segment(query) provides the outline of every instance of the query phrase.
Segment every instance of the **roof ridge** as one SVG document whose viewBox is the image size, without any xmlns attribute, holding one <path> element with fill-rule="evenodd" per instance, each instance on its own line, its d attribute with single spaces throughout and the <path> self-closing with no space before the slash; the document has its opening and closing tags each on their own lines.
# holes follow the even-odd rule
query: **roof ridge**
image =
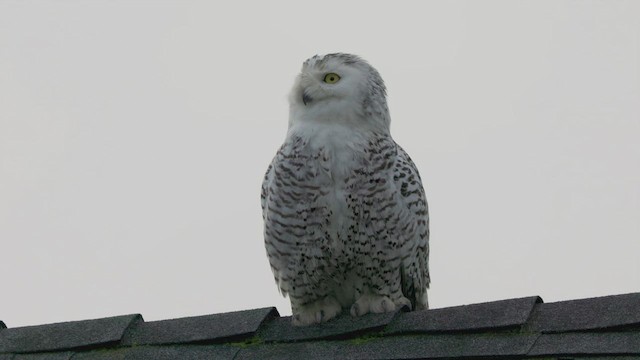
<svg viewBox="0 0 640 360">
<path fill-rule="evenodd" d="M 274 307 L 240 310 L 214 314 L 148 321 L 138 314 L 10 328 L 0 328 L 0 360 L 18 360 L 28 353 L 31 360 L 82 360 L 151 359 L 155 360 L 217 358 L 225 359 L 286 358 L 298 353 L 307 360 L 330 358 L 453 358 L 555 356 L 606 356 L 624 354 L 640 357 L 640 292 L 546 303 L 538 295 L 417 311 L 373 314 L 353 318 L 347 313 L 326 323 L 304 327 L 294 327 L 289 316 L 282 317 Z"/>
</svg>

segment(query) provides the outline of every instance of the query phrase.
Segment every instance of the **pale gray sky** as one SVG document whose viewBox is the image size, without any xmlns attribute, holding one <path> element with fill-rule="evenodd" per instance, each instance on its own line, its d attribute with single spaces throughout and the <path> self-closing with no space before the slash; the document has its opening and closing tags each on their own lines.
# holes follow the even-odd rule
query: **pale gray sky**
<svg viewBox="0 0 640 360">
<path fill-rule="evenodd" d="M 431 306 L 438 307 L 533 295 L 551 301 L 640 291 L 640 1 L 476 1 L 404 2 L 378 1 L 268 2 L 150 1 L 67 1 L 0 0 L 0 317 L 9 327 L 136 313 L 153 320 L 272 306 L 289 315 L 288 301 L 278 295 L 263 247 L 259 189 L 265 169 L 285 135 L 288 114 L 287 93 L 303 61 L 314 54 L 340 51 L 360 54 L 379 70 L 388 85 L 393 137 L 412 155 L 425 183 L 431 211 Z"/>
</svg>

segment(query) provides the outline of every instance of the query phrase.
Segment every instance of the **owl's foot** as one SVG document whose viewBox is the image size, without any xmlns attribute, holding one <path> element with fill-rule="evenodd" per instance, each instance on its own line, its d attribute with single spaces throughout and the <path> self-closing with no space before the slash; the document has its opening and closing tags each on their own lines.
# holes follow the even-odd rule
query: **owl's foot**
<svg viewBox="0 0 640 360">
<path fill-rule="evenodd" d="M 411 301 L 407 298 L 403 296 L 401 296 L 395 303 L 398 309 L 403 308 L 401 307 L 406 307 L 408 311 L 411 311 L 412 310 L 412 306 Z"/>
<path fill-rule="evenodd" d="M 318 323 L 325 322 L 337 316 L 342 310 L 341 306 L 333 296 L 328 296 L 324 298 L 308 304 L 300 306 L 299 308 L 293 311 L 292 322 L 293 326 L 304 326 Z"/>
<path fill-rule="evenodd" d="M 361 316 L 370 313 L 380 313 L 393 312 L 402 307 L 407 305 L 410 310 L 411 308 L 411 302 L 405 297 L 400 297 L 396 302 L 392 301 L 389 297 L 380 295 L 370 294 L 364 294 L 351 306 L 350 312 L 352 316 Z"/>
</svg>

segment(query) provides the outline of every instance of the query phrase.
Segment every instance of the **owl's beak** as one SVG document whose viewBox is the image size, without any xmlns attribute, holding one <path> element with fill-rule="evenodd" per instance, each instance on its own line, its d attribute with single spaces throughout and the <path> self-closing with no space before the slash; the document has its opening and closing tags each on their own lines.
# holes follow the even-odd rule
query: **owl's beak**
<svg viewBox="0 0 640 360">
<path fill-rule="evenodd" d="M 302 100 L 305 106 L 313 100 L 305 91 L 303 91 L 302 98 Z"/>
</svg>

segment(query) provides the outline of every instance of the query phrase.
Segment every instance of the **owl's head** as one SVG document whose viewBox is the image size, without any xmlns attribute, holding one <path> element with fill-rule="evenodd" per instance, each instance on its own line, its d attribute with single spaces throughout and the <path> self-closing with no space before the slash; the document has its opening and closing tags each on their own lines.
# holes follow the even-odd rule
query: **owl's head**
<svg viewBox="0 0 640 360">
<path fill-rule="evenodd" d="M 335 53 L 322 56 L 318 55 L 306 60 L 303 64 L 301 72 L 297 77 L 289 97 L 290 107 L 290 126 L 298 121 L 307 121 L 336 123 L 382 131 L 388 131 L 390 120 L 386 97 L 386 89 L 383 81 L 378 71 L 358 56 L 341 53 Z"/>
</svg>

